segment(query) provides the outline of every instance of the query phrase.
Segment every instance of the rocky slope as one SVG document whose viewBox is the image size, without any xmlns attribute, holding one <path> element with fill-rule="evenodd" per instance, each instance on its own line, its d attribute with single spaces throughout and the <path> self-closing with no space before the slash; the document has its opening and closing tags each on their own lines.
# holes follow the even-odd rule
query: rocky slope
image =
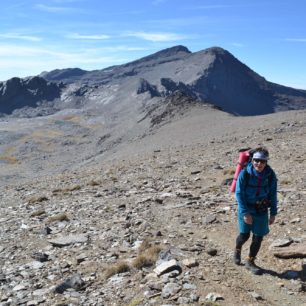
<svg viewBox="0 0 306 306">
<path fill-rule="evenodd" d="M 305 305 L 305 207 L 306 188 L 305 163 L 306 144 L 304 140 L 306 130 L 305 111 L 295 111 L 247 118 L 231 116 L 208 106 L 195 104 L 186 109 L 186 100 L 182 112 L 173 112 L 173 108 L 182 109 L 176 100 L 169 100 L 162 106 L 145 108 L 140 123 L 147 127 L 138 138 L 133 134 L 104 154 L 95 157 L 78 169 L 69 169 L 63 174 L 52 174 L 54 159 L 38 159 L 42 172 L 38 178 L 33 175 L 22 181 L 17 175 L 10 183 L 1 186 L 0 199 L 1 210 L 0 225 L 1 237 L 0 305 L 276 305 Z M 227 191 L 237 160 L 239 148 L 265 144 L 271 151 L 271 165 L 279 176 L 279 215 L 264 243 L 257 262 L 264 272 L 262 276 L 254 276 L 242 266 L 235 266 L 232 260 L 234 241 L 237 233 L 235 220 L 236 206 L 233 195 Z M 73 146 L 66 153 L 70 160 L 77 160 L 81 150 L 90 145 L 81 143 L 83 132 L 90 139 L 88 128 L 74 118 L 69 120 L 79 134 L 78 146 Z M 36 147 L 47 152 L 48 146 L 55 146 L 57 134 L 50 123 L 48 131 L 43 129 Z M 1 171 L 13 170 L 14 164 L 1 163 Z M 281 258 L 273 255 L 286 250 L 289 258 Z M 26 168 L 28 155 L 24 155 L 25 162 L 18 165 L 20 171 Z M 100 145 L 112 137 L 101 134 Z M 71 127 L 63 125 L 62 130 L 71 133 Z M 243 257 L 247 256 L 247 246 L 243 251 Z M 50 138 L 42 138 L 48 132 Z"/>
</svg>

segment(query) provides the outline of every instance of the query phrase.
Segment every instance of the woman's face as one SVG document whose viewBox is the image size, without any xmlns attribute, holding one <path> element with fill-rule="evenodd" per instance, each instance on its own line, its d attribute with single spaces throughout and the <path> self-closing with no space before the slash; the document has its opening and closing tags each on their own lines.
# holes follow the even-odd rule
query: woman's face
<svg viewBox="0 0 306 306">
<path fill-rule="evenodd" d="M 253 166 L 257 172 L 262 172 L 264 169 L 267 163 L 267 161 L 265 160 L 257 159 L 253 159 L 252 162 Z"/>
</svg>

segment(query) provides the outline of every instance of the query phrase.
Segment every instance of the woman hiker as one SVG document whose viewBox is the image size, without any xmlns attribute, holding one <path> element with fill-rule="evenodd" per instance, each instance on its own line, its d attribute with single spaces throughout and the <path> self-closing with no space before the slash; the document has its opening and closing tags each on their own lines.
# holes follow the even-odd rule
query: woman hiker
<svg viewBox="0 0 306 306">
<path fill-rule="evenodd" d="M 269 226 L 274 223 L 277 212 L 277 179 L 275 174 L 271 167 L 267 164 L 269 157 L 269 153 L 267 149 L 261 147 L 254 150 L 251 162 L 240 173 L 237 182 L 235 194 L 238 205 L 238 214 L 239 234 L 236 240 L 236 248 L 234 254 L 234 261 L 238 266 L 241 262 L 241 251 L 243 244 L 249 239 L 251 231 L 253 235 L 248 257 L 245 265 L 248 270 L 257 275 L 262 273 L 261 269 L 254 262 L 262 243 L 263 237 L 269 233 Z"/>
</svg>

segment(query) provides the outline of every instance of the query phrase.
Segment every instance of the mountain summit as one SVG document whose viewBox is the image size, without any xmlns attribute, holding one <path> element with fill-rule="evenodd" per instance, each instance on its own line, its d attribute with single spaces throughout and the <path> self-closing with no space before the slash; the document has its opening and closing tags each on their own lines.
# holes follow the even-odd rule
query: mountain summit
<svg viewBox="0 0 306 306">
<path fill-rule="evenodd" d="M 68 108 L 77 108 L 94 109 L 102 112 L 106 104 L 108 109 L 122 110 L 136 104 L 136 99 L 140 104 L 151 99 L 162 99 L 178 91 L 197 101 L 207 102 L 214 105 L 231 114 L 246 116 L 259 115 L 294 109 L 306 109 L 306 91 L 291 88 L 271 83 L 234 57 L 231 53 L 219 47 L 214 47 L 193 53 L 183 46 L 175 46 L 122 65 L 114 66 L 101 70 L 89 71 L 73 68 L 45 72 L 39 75 L 52 84 L 61 83 L 61 99 L 56 104 L 57 110 Z M 6 97 L 11 95 L 6 91 L 5 97 L 1 88 L 7 87 L 5 83 L 0 84 L 0 113 L 10 113 L 12 109 L 27 106 L 35 107 L 40 105 L 36 95 L 32 100 L 31 96 L 32 88 L 25 96 L 24 89 L 11 94 L 12 100 L 8 101 Z M 39 95 L 40 99 L 52 103 L 52 97 L 49 93 L 46 97 Z M 37 82 L 39 91 L 41 82 Z M 11 107 L 8 107 L 7 103 L 11 103 Z"/>
</svg>

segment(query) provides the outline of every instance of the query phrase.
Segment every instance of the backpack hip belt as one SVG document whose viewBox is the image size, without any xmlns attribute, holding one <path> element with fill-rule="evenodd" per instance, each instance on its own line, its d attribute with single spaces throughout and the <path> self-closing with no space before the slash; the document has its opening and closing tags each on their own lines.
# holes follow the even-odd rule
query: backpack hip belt
<svg viewBox="0 0 306 306">
<path fill-rule="evenodd" d="M 265 212 L 271 205 L 271 201 L 268 199 L 263 199 L 261 200 L 256 202 L 254 206 L 257 212 Z"/>
</svg>

